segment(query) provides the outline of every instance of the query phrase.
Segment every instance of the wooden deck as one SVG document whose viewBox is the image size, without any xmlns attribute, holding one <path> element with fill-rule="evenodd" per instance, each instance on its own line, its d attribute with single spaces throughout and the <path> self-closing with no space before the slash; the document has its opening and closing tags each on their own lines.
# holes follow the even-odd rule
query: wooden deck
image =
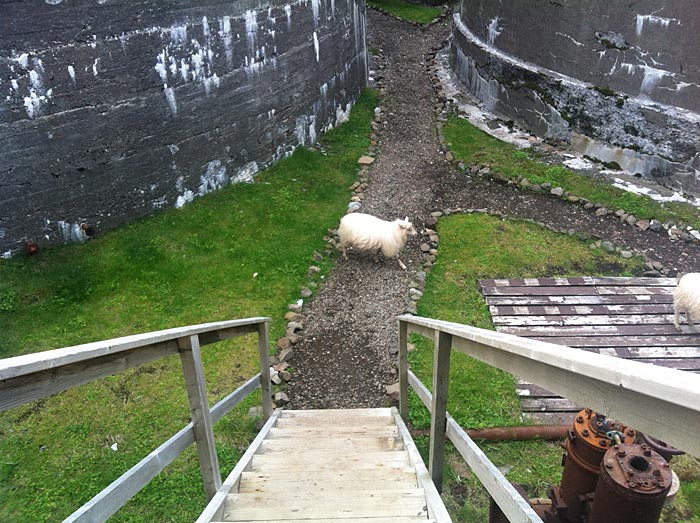
<svg viewBox="0 0 700 523">
<path fill-rule="evenodd" d="M 700 372 L 700 326 L 696 332 L 690 329 L 681 315 L 681 332 L 673 324 L 672 292 L 676 285 L 676 279 L 665 278 L 573 277 L 568 278 L 495 279 L 479 281 L 481 290 L 489 307 L 495 327 L 498 331 L 580 349 L 692 372 Z M 520 382 L 517 386 L 524 415 L 545 423 L 569 423 L 573 412 L 578 411 L 580 407 L 530 383 Z"/>
</svg>

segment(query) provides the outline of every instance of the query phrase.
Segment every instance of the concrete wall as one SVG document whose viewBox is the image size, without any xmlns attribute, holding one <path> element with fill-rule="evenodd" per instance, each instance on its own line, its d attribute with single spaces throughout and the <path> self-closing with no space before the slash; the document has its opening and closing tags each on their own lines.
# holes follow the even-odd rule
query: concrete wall
<svg viewBox="0 0 700 523">
<path fill-rule="evenodd" d="M 462 0 L 456 15 L 451 48 L 451 63 L 458 77 L 489 109 L 527 126 L 540 136 L 572 143 L 580 151 L 607 161 L 615 161 L 628 170 L 695 195 L 700 195 L 700 46 L 700 4 L 694 0 L 621 2 L 598 0 L 531 0 L 526 3 L 514 0 Z"/>
<path fill-rule="evenodd" d="M 260 169 L 292 152 L 296 146 L 312 144 L 326 130 L 347 118 L 351 105 L 367 81 L 364 0 L 300 0 L 295 2 L 251 0 L 49 0 L 32 2 L 3 2 L 0 6 L 0 255 L 7 256 L 21 248 L 25 240 L 48 244 L 86 239 L 86 232 L 102 232 L 163 208 L 182 206 L 194 198 L 231 183 L 251 180 Z"/>
</svg>

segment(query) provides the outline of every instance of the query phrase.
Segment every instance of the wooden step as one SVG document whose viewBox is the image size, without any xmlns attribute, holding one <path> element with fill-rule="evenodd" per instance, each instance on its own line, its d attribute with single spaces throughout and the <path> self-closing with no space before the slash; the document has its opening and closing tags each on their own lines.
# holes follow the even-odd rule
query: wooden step
<svg viewBox="0 0 700 523">
<path fill-rule="evenodd" d="M 324 470 L 350 468 L 355 469 L 378 468 L 406 468 L 410 465 L 408 454 L 403 451 L 377 451 L 358 454 L 349 454 L 341 452 L 327 453 L 319 453 L 313 450 L 309 451 L 267 454 L 257 454 L 252 457 L 252 470 L 268 470 L 272 471 L 283 470 L 297 470 L 301 469 Z"/>
<path fill-rule="evenodd" d="M 314 417 L 326 419 L 339 418 L 344 419 L 348 417 L 357 417 L 361 416 L 370 417 L 383 417 L 392 416 L 392 412 L 391 408 L 359 408 L 355 409 L 318 409 L 296 410 L 283 410 L 279 418 L 288 418 L 292 417 L 301 418 L 307 418 Z"/>
<path fill-rule="evenodd" d="M 330 427 L 298 426 L 288 425 L 283 427 L 275 427 L 271 428 L 267 439 L 320 437 L 332 438 L 338 436 L 339 432 L 336 428 Z M 374 436 L 399 437 L 398 428 L 394 425 L 377 425 L 370 427 L 364 426 L 344 427 L 341 434 L 346 436 L 363 435 Z"/>
<path fill-rule="evenodd" d="M 292 475 L 286 476 L 281 474 L 277 471 L 251 471 L 243 472 L 241 479 L 241 487 L 248 484 L 253 485 L 263 485 L 286 484 L 343 483 L 360 486 L 364 483 L 376 483 L 385 482 L 390 485 L 402 485 L 410 483 L 412 487 L 417 485 L 415 470 L 411 466 L 402 468 L 377 468 L 337 470 L 339 469 L 313 470 L 306 469 L 297 471 Z"/>
<path fill-rule="evenodd" d="M 325 517 L 321 519 L 305 519 L 309 521 L 326 521 L 330 523 L 435 523 L 435 520 L 421 516 L 419 517 L 395 517 L 361 518 L 333 518 L 329 519 Z M 265 523 L 287 523 L 300 520 L 284 519 L 276 519 L 272 520 L 266 520 Z M 260 520 L 248 520 L 246 521 L 240 521 L 237 523 L 256 523 Z M 222 522 L 211 522 L 214 523 L 224 523 Z"/>
<path fill-rule="evenodd" d="M 393 417 L 388 416 L 372 417 L 359 416 L 359 417 L 350 416 L 346 418 L 328 419 L 313 417 L 280 417 L 275 426 L 280 428 L 295 427 L 334 428 L 341 431 L 348 427 L 376 428 L 394 425 Z"/>
<path fill-rule="evenodd" d="M 402 474 L 392 474 L 368 476 L 358 480 L 353 477 L 338 478 L 331 476 L 324 478 L 311 478 L 304 480 L 285 481 L 276 478 L 269 480 L 252 479 L 242 478 L 239 487 L 239 493 L 264 492 L 268 493 L 313 492 L 319 494 L 330 492 L 363 492 L 368 491 L 372 492 L 402 489 L 412 489 L 417 488 L 417 481 L 415 475 Z"/>
<path fill-rule="evenodd" d="M 400 517 L 422 517 L 427 519 L 427 512 L 425 496 L 422 489 L 417 489 L 414 494 L 398 496 L 393 493 L 379 492 L 369 495 L 357 495 L 351 494 L 334 496 L 329 494 L 323 496 L 296 494 L 282 499 L 266 500 L 265 495 L 243 493 L 231 494 L 227 497 L 222 520 L 227 521 L 267 520 L 272 518 L 286 520 L 319 519 L 331 520 L 335 518 L 371 518 L 395 516 Z"/>
<path fill-rule="evenodd" d="M 344 450 L 350 453 L 365 451 L 403 450 L 403 443 L 401 439 L 397 437 L 371 436 L 336 436 L 334 437 L 321 437 L 270 439 L 264 441 L 259 451 L 261 453 L 286 452 L 290 451 L 294 452 L 306 449 L 321 450 Z"/>
</svg>

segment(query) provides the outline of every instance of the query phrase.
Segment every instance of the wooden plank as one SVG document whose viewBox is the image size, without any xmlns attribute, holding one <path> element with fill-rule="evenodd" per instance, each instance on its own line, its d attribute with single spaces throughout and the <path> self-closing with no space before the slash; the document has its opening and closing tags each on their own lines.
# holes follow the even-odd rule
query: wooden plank
<svg viewBox="0 0 700 523">
<path fill-rule="evenodd" d="M 198 335 L 193 335 L 178 341 L 179 349 L 190 411 L 199 459 L 199 463 L 204 485 L 205 494 L 208 502 L 214 496 L 221 485 L 221 477 L 214 438 L 213 427 L 208 401 Z"/>
<path fill-rule="evenodd" d="M 414 468 L 419 486 L 423 488 L 425 492 L 425 499 L 427 506 L 428 516 L 433 519 L 438 523 L 451 523 L 451 518 L 433 481 L 412 438 L 404 421 L 401 417 L 398 411 L 394 411 L 394 416 L 411 463 Z M 408 370 L 408 378 L 409 382 L 416 379 L 412 372 Z M 432 400 L 428 400 L 429 405 Z"/>
<path fill-rule="evenodd" d="M 286 427 L 276 427 L 272 428 L 269 435 L 269 439 L 275 439 L 313 437 L 323 437 L 332 438 L 337 437 L 338 431 L 332 427 L 322 427 L 316 428 L 312 426 L 308 426 L 300 427 L 291 425 Z M 395 425 L 377 425 L 369 427 L 360 426 L 350 427 L 344 427 L 342 433 L 347 436 L 358 435 L 364 435 L 376 437 L 396 437 L 398 434 L 398 430 Z"/>
<path fill-rule="evenodd" d="M 427 512 L 425 508 L 425 496 L 420 488 L 416 493 L 400 497 L 380 491 L 368 496 L 348 496 L 344 495 L 334 496 L 327 494 L 321 497 L 312 494 L 305 496 L 301 493 L 285 497 L 282 503 L 279 499 L 263 499 L 259 494 L 238 493 L 228 495 L 222 519 L 226 521 L 238 521 L 252 519 L 262 521 L 270 519 L 304 520 L 317 519 L 331 520 L 336 518 L 385 517 L 390 516 L 401 517 L 422 516 L 427 518 Z"/>
<path fill-rule="evenodd" d="M 271 380 L 269 370 L 270 366 L 269 355 L 269 335 L 268 322 L 257 323 L 259 363 L 260 361 L 260 382 L 262 403 L 263 415 L 263 419 L 266 420 L 271 416 L 272 411 Z"/>
<path fill-rule="evenodd" d="M 47 397 L 80 385 L 108 376 L 172 355 L 178 354 L 177 340 L 167 341 L 105 355 L 62 365 L 54 369 L 38 370 L 31 373 L 20 373 L 18 376 L 0 380 L 0 411 L 7 410 L 41 398 Z M 13 359 L 0 360 L 0 366 Z"/>
<path fill-rule="evenodd" d="M 665 314 L 673 314 L 673 307 L 672 303 L 646 304 L 641 304 L 637 303 L 631 304 L 607 305 L 503 305 L 493 305 L 489 307 L 490 312 L 492 316 L 506 316 L 569 315 L 610 315 Z"/>
<path fill-rule="evenodd" d="M 246 328 L 253 324 L 272 321 L 269 317 L 256 317 L 245 319 L 223 321 L 170 329 L 118 338 L 36 353 L 13 357 L 0 360 L 0 381 L 28 374 L 88 360 L 150 345 L 154 345 L 202 333 L 220 330 L 228 330 L 230 335 L 239 327 L 246 332 L 251 332 Z"/>
<path fill-rule="evenodd" d="M 484 287 L 539 286 L 658 286 L 675 287 L 678 281 L 674 278 L 636 277 L 562 277 L 560 278 L 534 278 L 524 279 L 520 278 L 508 279 L 485 279 L 479 281 L 480 286 Z"/>
<path fill-rule="evenodd" d="M 549 315 L 511 316 L 497 316 L 492 318 L 493 323 L 500 328 L 500 326 L 520 326 L 524 327 L 537 326 L 598 326 L 621 325 L 642 325 L 646 326 L 655 325 L 663 325 L 667 326 L 673 322 L 673 315 L 657 315 L 653 314 L 633 315 L 604 315 L 583 314 L 579 315 L 567 315 L 553 316 Z"/>
<path fill-rule="evenodd" d="M 252 460 L 252 470 L 265 470 L 269 467 L 279 472 L 291 470 L 303 467 L 307 467 L 325 471 L 343 469 L 392 468 L 404 468 L 408 466 L 408 457 L 404 451 L 378 451 L 352 455 L 340 453 L 332 455 L 325 453 L 321 455 L 312 449 L 307 452 L 286 455 L 260 454 L 255 455 Z"/>
<path fill-rule="evenodd" d="M 241 486 L 245 482 L 272 484 L 317 484 L 334 483 L 357 484 L 377 482 L 401 483 L 410 482 L 416 487 L 416 470 L 408 466 L 401 468 L 375 468 L 348 470 L 339 470 L 329 469 L 325 470 L 304 468 L 298 470 L 289 476 L 284 476 L 273 470 L 265 470 L 261 471 L 249 470 L 244 471 L 241 476 Z"/>
<path fill-rule="evenodd" d="M 591 287 L 582 286 L 574 288 L 568 287 L 551 286 L 547 287 L 482 287 L 482 294 L 485 296 L 590 296 L 621 295 L 672 295 L 673 289 L 669 287 L 643 286 L 627 286 Z"/>
<path fill-rule="evenodd" d="M 553 337 L 547 336 L 529 336 L 529 338 L 538 341 L 553 343 L 574 348 L 582 348 L 609 347 L 613 346 L 624 347 L 681 347 L 697 341 L 700 346 L 700 339 L 692 335 L 663 335 L 657 336 L 632 335 L 628 336 L 584 336 L 580 337 L 572 336 Z"/>
<path fill-rule="evenodd" d="M 649 347 L 602 347 L 597 349 L 600 354 L 615 356 L 641 360 L 647 358 L 700 358 L 700 346 L 683 346 L 677 347 L 655 346 Z"/>
<path fill-rule="evenodd" d="M 423 516 L 419 516 L 417 517 L 383 517 L 361 518 L 333 518 L 330 522 L 326 519 L 321 520 L 319 519 L 314 520 L 310 519 L 305 520 L 310 522 L 317 521 L 323 521 L 329 523 L 437 523 L 432 519 L 427 519 Z M 282 520 L 278 519 L 269 519 L 264 521 L 267 523 L 289 523 L 289 519 Z M 257 519 L 256 520 L 240 521 L 237 523 L 258 523 L 261 521 Z M 224 523 L 222 522 L 215 522 L 218 523 Z"/>
<path fill-rule="evenodd" d="M 546 412 L 532 413 L 524 412 L 522 415 L 523 419 L 532 423 L 542 425 L 569 425 L 573 427 L 574 419 L 576 413 L 568 412 Z"/>
<path fill-rule="evenodd" d="M 267 421 L 241 458 L 239 459 L 234 468 L 224 481 L 213 498 L 209 502 L 195 523 L 209 523 L 215 519 L 221 519 L 224 505 L 226 498 L 231 491 L 236 489 L 240 481 L 242 473 L 249 468 L 251 463 L 252 458 L 265 438 L 271 427 L 275 424 L 282 409 L 276 409 Z"/>
<path fill-rule="evenodd" d="M 437 329 L 452 335 L 454 349 L 500 369 L 533 382 L 575 402 L 593 409 L 696 456 L 700 456 L 700 440 L 696 437 L 700 430 L 700 375 L 663 368 L 587 352 L 454 323 L 405 315 L 400 318 L 433 330 Z"/>
<path fill-rule="evenodd" d="M 584 408 L 564 398 L 533 398 L 521 397 L 521 407 L 524 412 L 564 411 L 577 412 Z"/>
<path fill-rule="evenodd" d="M 338 449 L 343 449 L 349 453 L 361 450 L 363 451 L 374 450 L 403 450 L 403 445 L 399 438 L 390 438 L 357 436 L 353 437 L 341 436 L 336 435 L 335 437 L 290 438 L 278 439 L 267 439 L 263 444 L 260 451 L 262 453 L 280 452 L 293 451 L 301 449 L 329 450 Z"/>
<path fill-rule="evenodd" d="M 448 398 L 450 359 L 452 343 L 451 335 L 441 332 L 435 332 L 434 344 L 432 387 L 433 395 L 431 409 L 432 414 L 431 419 L 429 456 L 429 471 L 438 492 L 442 492 L 442 486 L 445 451 L 446 409 Z"/>
<path fill-rule="evenodd" d="M 637 304 L 673 304 L 673 297 L 671 294 L 665 295 L 658 294 L 654 295 L 607 295 L 601 296 L 593 295 L 579 296 L 581 295 L 561 296 L 534 296 L 530 295 L 512 296 L 489 296 L 485 298 L 488 305 L 500 306 L 505 305 L 511 306 L 532 305 L 614 305 Z"/>
<path fill-rule="evenodd" d="M 517 336 L 532 338 L 533 337 L 555 337 L 578 336 L 616 336 L 635 335 L 640 336 L 657 335 L 678 335 L 678 330 L 671 324 L 666 325 L 623 325 L 573 326 L 541 326 L 519 327 L 502 327 L 499 332 L 505 333 Z"/>
<path fill-rule="evenodd" d="M 398 366 L 399 388 L 399 409 L 402 419 L 407 421 L 409 416 L 408 395 L 408 379 L 407 375 L 408 363 L 408 325 L 402 321 L 398 321 L 398 339 L 399 357 Z"/>
<path fill-rule="evenodd" d="M 294 428 L 311 427 L 329 427 L 358 428 L 359 431 L 364 428 L 371 429 L 376 429 L 393 425 L 393 420 L 385 417 L 377 417 L 373 418 L 361 416 L 358 417 L 350 416 L 346 419 L 340 418 L 336 420 L 319 420 L 315 418 L 300 418 L 296 419 L 282 418 L 278 421 L 277 427 L 281 428 L 296 427 Z"/>
<path fill-rule="evenodd" d="M 356 409 L 319 409 L 297 410 L 284 410 L 279 420 L 296 419 L 302 419 L 314 418 L 316 421 L 336 423 L 338 419 L 358 418 L 362 417 L 373 418 L 387 418 L 392 419 L 391 408 L 358 408 Z"/>
<path fill-rule="evenodd" d="M 350 478 L 340 481 L 329 478 L 322 481 L 317 479 L 305 481 L 270 481 L 248 480 L 241 478 L 238 493 L 259 493 L 287 495 L 291 492 L 312 492 L 319 496 L 328 493 L 348 493 L 358 494 L 367 492 L 388 491 L 395 493 L 409 489 L 417 488 L 415 475 L 410 479 L 401 480 L 394 474 L 381 479 L 367 479 L 360 481 Z"/>
</svg>

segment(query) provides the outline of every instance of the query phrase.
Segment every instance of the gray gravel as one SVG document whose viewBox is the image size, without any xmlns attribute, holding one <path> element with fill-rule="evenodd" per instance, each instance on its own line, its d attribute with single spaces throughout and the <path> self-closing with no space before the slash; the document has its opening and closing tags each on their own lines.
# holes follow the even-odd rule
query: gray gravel
<svg viewBox="0 0 700 523">
<path fill-rule="evenodd" d="M 446 162 L 438 144 L 434 108 L 436 97 L 426 70 L 426 55 L 441 45 L 449 31 L 450 17 L 424 30 L 368 9 L 368 46 L 382 50 L 387 65 L 381 72 L 386 80 L 386 96 L 382 103 L 384 123 L 379 130 L 379 155 L 370 169 L 370 183 L 362 203 L 362 211 L 387 219 L 409 216 L 420 232 L 431 212 L 447 208 L 488 208 L 514 218 L 529 218 L 565 229 L 596 234 L 619 246 L 644 252 L 648 258 L 680 271 L 700 270 L 698 245 L 670 242 L 661 234 L 641 232 L 610 217 L 601 217 L 551 196 L 536 194 L 458 173 Z M 387 406 L 389 400 L 385 393 L 385 386 L 396 382 L 396 357 L 397 331 L 395 317 L 405 311 L 408 284 L 421 267 L 420 236 L 412 237 L 401 258 L 409 270 L 401 270 L 395 260 L 374 262 L 373 257 L 350 252 L 347 262 L 339 257 L 335 268 L 304 309 L 304 331 L 291 362 L 295 370 L 287 389 L 291 408 L 347 408 Z"/>
</svg>

